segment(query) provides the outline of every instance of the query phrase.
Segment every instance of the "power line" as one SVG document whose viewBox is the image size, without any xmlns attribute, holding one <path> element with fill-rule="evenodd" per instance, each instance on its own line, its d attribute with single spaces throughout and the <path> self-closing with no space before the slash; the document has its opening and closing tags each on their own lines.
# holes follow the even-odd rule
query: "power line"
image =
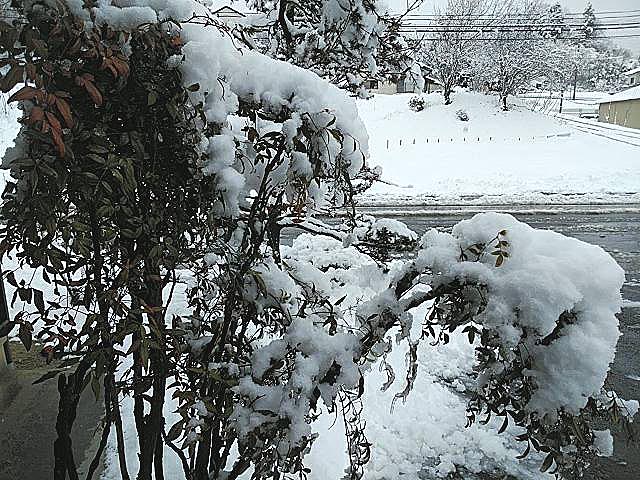
<svg viewBox="0 0 640 480">
<path fill-rule="evenodd" d="M 405 15 L 399 14 L 392 15 L 392 17 L 399 17 L 410 18 L 414 17 L 437 18 L 441 18 L 445 17 L 450 18 L 497 18 L 513 16 L 514 17 L 531 17 L 545 15 L 546 11 L 539 14 L 525 13 L 519 13 L 515 12 L 503 15 L 499 14 L 417 14 L 409 14 Z M 630 10 L 609 11 L 597 12 L 593 12 L 596 19 L 600 16 L 604 15 L 627 14 L 640 14 L 640 9 L 634 9 Z M 562 16 L 566 18 L 569 17 L 577 17 L 584 18 L 584 13 L 563 13 Z"/>
<path fill-rule="evenodd" d="M 484 31 L 507 30 L 515 30 L 519 31 L 526 30 L 576 30 L 584 30 L 584 26 L 568 25 L 538 24 L 510 24 L 480 25 L 476 26 L 470 25 L 458 25 L 444 26 L 438 25 L 402 24 L 400 29 L 416 29 L 427 30 L 437 32 L 467 32 Z M 640 28 L 640 21 L 631 23 L 604 25 L 592 28 L 595 30 L 606 30 L 629 29 Z"/>
<path fill-rule="evenodd" d="M 579 40 L 575 37 L 552 37 L 548 38 L 537 36 L 539 37 L 521 37 L 503 38 L 505 37 L 497 38 L 493 37 L 479 38 L 470 38 L 469 41 L 474 42 L 484 42 L 507 41 L 545 41 L 568 40 Z M 598 38 L 601 40 L 609 39 L 632 38 L 640 38 L 640 34 L 631 34 L 627 35 L 614 35 Z M 423 37 L 416 39 L 422 41 L 437 41 L 442 39 L 436 38 L 430 38 Z M 419 33 L 418 31 L 413 33 Z"/>
<path fill-rule="evenodd" d="M 528 27 L 520 28 L 497 26 L 498 27 L 484 28 L 446 29 L 436 29 L 417 27 L 402 27 L 398 30 L 403 33 L 417 32 L 420 33 L 446 34 L 481 33 L 529 33 L 550 34 L 556 33 L 560 34 L 571 33 L 581 33 L 580 29 L 576 32 L 572 31 L 567 32 L 566 29 L 542 28 L 532 28 Z M 631 26 L 613 27 L 602 29 L 595 29 L 599 32 L 615 31 L 632 30 L 636 30 L 640 29 L 640 23 L 636 26 Z"/>
</svg>

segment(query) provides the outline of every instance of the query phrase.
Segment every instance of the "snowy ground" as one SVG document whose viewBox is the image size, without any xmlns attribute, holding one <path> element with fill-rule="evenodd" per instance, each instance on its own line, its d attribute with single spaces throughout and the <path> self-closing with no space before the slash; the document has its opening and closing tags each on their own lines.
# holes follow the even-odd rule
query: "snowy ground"
<svg viewBox="0 0 640 480">
<path fill-rule="evenodd" d="M 496 97 L 473 93 L 461 92 L 455 94 L 453 104 L 444 106 L 441 94 L 427 95 L 428 106 L 421 112 L 413 112 L 406 106 L 411 95 L 378 95 L 370 100 L 360 100 L 357 105 L 370 134 L 371 164 L 382 166 L 384 183 L 376 185 L 361 198 L 364 204 L 399 204 L 426 205 L 441 204 L 582 203 L 640 203 L 640 166 L 637 161 L 639 148 L 580 131 L 549 116 L 515 105 L 508 113 L 499 110 Z M 461 109 L 469 115 L 469 122 L 457 120 L 456 112 Z"/>
<path fill-rule="evenodd" d="M 609 95 L 604 92 L 593 92 L 577 91 L 574 100 L 572 91 L 566 91 L 562 97 L 559 92 L 551 92 L 537 91 L 519 95 L 519 97 L 527 107 L 533 110 L 549 114 L 560 113 L 575 115 L 593 114 L 597 115 L 599 108 L 599 101 L 603 98 Z"/>
</svg>

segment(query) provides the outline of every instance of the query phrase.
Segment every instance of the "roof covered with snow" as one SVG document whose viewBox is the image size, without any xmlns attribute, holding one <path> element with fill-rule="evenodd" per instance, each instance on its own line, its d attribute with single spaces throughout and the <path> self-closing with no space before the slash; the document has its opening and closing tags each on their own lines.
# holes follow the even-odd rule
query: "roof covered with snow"
<svg viewBox="0 0 640 480">
<path fill-rule="evenodd" d="M 640 99 L 640 86 L 636 86 L 620 92 L 614 95 L 609 96 L 602 98 L 599 102 L 600 104 L 605 103 L 621 102 L 622 101 L 636 100 Z"/>
<path fill-rule="evenodd" d="M 634 75 L 640 73 L 640 67 L 638 67 L 631 70 L 625 72 L 622 74 L 629 76 Z"/>
</svg>

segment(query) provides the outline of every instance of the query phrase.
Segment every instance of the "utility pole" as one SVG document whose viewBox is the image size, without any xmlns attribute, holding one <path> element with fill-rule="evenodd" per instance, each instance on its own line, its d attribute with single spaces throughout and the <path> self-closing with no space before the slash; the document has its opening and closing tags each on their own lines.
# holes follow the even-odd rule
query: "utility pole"
<svg viewBox="0 0 640 480">
<path fill-rule="evenodd" d="M 2 271 L 0 267 L 0 370 L 5 367 L 12 365 L 12 360 L 9 348 L 8 335 L 11 329 L 9 314 L 4 284 L 2 277 Z"/>
</svg>

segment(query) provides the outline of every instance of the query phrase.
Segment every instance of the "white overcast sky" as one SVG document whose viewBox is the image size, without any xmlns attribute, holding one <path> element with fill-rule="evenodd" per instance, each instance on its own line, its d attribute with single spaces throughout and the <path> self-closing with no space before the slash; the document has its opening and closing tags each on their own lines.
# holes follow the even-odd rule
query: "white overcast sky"
<svg viewBox="0 0 640 480">
<path fill-rule="evenodd" d="M 595 11 L 598 12 L 604 12 L 628 10 L 640 10 L 640 0 L 591 0 Z M 589 0 L 543 0 L 547 3 L 554 3 L 557 1 L 569 12 L 583 12 Z M 633 50 L 637 53 L 640 53 L 640 37 L 635 38 L 619 39 L 613 39 L 620 45 Z M 427 13 L 432 11 L 433 7 L 446 5 L 447 0 L 426 0 L 420 10 L 421 13 Z M 396 7 L 404 7 L 407 0 L 386 0 L 387 4 L 391 6 L 393 11 Z M 640 28 L 633 30 L 621 30 L 619 34 L 640 34 Z M 640 12 L 633 12 L 639 14 Z"/>
</svg>

